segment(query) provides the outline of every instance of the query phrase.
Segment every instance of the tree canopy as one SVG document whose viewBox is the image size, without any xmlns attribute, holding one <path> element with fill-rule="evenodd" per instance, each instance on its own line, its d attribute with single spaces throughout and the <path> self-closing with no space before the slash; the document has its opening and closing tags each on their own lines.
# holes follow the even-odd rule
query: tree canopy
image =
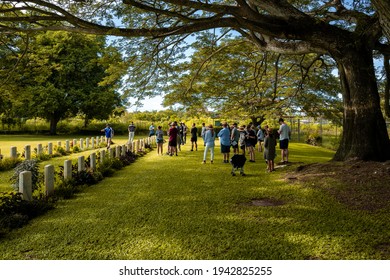
<svg viewBox="0 0 390 280">
<path fill-rule="evenodd" d="M 129 60 L 141 57 L 146 53 L 155 55 L 148 59 L 148 68 L 142 69 L 143 74 L 163 73 L 161 65 L 167 66 L 172 58 L 177 59 L 178 55 L 173 50 L 184 46 L 180 43 L 191 34 L 201 35 L 208 30 L 218 29 L 221 34 L 226 34 L 233 30 L 256 45 L 260 50 L 284 54 L 314 54 L 333 57 L 338 67 L 343 96 L 343 134 L 340 146 L 335 157 L 336 161 L 354 158 L 369 160 L 390 160 L 390 142 L 381 108 L 372 55 L 379 53 L 385 55 L 390 54 L 389 36 L 390 32 L 390 2 L 386 0 L 331 0 L 327 1 L 281 0 L 239 0 L 235 1 L 215 0 L 166 0 L 162 1 L 146 0 L 100 1 L 40 0 L 20 1 L 4 0 L 0 6 L 0 31 L 4 33 L 9 32 L 33 32 L 49 30 L 59 30 L 134 38 L 128 43 L 134 47 L 129 54 Z M 155 76 L 150 75 L 143 82 L 151 80 Z"/>
<path fill-rule="evenodd" d="M 2 86 L 7 95 L 2 98 L 10 105 L 7 112 L 20 117 L 41 117 L 47 119 L 50 123 L 50 133 L 55 135 L 57 123 L 62 119 L 78 114 L 83 114 L 86 121 L 92 118 L 106 119 L 114 108 L 121 105 L 122 101 L 118 92 L 122 71 L 113 71 L 120 69 L 121 58 L 118 52 L 104 48 L 105 42 L 103 37 L 87 36 L 62 32 L 44 32 L 28 39 L 28 46 L 25 50 L 21 44 L 9 45 L 4 50 L 13 48 L 13 52 L 0 57 L 0 61 L 9 66 L 16 65 L 10 77 L 9 68 L 3 67 L 2 79 L 7 79 L 7 83 Z"/>
<path fill-rule="evenodd" d="M 315 55 L 297 56 L 287 56 L 266 52 L 260 52 L 252 42 L 235 39 L 228 39 L 214 46 L 204 44 L 194 43 L 196 50 L 191 56 L 191 60 L 178 63 L 174 69 L 175 76 L 171 80 L 165 91 L 169 93 L 165 97 L 164 105 L 169 106 L 179 103 L 195 111 L 201 109 L 205 111 L 209 109 L 234 119 L 238 116 L 251 119 L 253 123 L 259 124 L 266 118 L 277 118 L 282 115 L 304 115 L 314 117 L 324 116 L 329 120 L 339 123 L 342 117 L 340 114 L 341 106 L 339 95 L 341 91 L 338 81 L 332 72 L 335 68 L 334 62 Z"/>
</svg>

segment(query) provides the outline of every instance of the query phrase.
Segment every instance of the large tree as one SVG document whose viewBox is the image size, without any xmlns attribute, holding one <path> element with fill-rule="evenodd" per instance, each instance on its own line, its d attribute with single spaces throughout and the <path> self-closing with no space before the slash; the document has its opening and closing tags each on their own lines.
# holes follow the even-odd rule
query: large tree
<svg viewBox="0 0 390 280">
<path fill-rule="evenodd" d="M 252 42 L 239 39 L 228 39 L 211 46 L 207 43 L 194 42 L 192 46 L 195 51 L 188 60 L 178 63 L 174 69 L 175 74 L 170 79 L 170 83 L 165 91 L 164 104 L 166 106 L 181 104 L 187 108 L 196 110 L 205 106 L 231 119 L 244 118 L 251 119 L 254 124 L 260 124 L 268 117 L 278 118 L 282 115 L 305 114 L 312 117 L 324 116 L 328 119 L 340 123 L 341 118 L 340 114 L 341 104 L 339 96 L 340 88 L 337 79 L 332 73 L 335 68 L 334 61 L 315 55 L 293 56 L 284 56 L 267 52 L 260 52 Z"/>
<path fill-rule="evenodd" d="M 7 62 L 8 68 L 15 65 L 12 77 L 5 71 L 1 77 L 8 78 L 8 83 L 2 88 L 15 91 L 8 94 L 11 106 L 8 108 L 16 115 L 23 117 L 41 117 L 47 119 L 50 123 L 50 133 L 55 135 L 58 122 L 62 119 L 78 114 L 84 114 L 86 122 L 93 117 L 106 120 L 114 108 L 121 105 L 120 95 L 117 90 L 123 73 L 120 69 L 121 61 L 119 53 L 112 50 L 108 52 L 105 46 L 105 41 L 103 37 L 89 36 L 64 32 L 45 32 L 33 37 L 29 40 L 27 49 L 23 49 L 14 44 L 14 53 L 1 58 L 1 62 Z"/>
<path fill-rule="evenodd" d="M 365 1 L 361 0 L 342 1 L 338 0 L 321 1 L 285 0 L 245 0 L 229 1 L 217 0 L 213 1 L 199 0 L 169 0 L 161 1 L 149 0 L 137 1 L 133 0 L 113 1 L 44 1 L 40 0 L 22 1 L 3 0 L 0 6 L 0 31 L 15 31 L 64 30 L 97 34 L 130 37 L 146 37 L 156 39 L 153 50 L 156 54 L 162 47 L 173 46 L 181 39 L 189 34 L 216 28 L 232 29 L 254 42 L 261 50 L 290 54 L 318 53 L 330 55 L 337 62 L 343 93 L 343 102 L 344 112 L 343 125 L 344 129 L 340 146 L 335 156 L 336 161 L 354 158 L 366 160 L 390 160 L 390 142 L 381 108 L 373 61 L 373 52 L 390 53 L 389 39 L 390 29 L 390 2 L 386 0 Z M 116 27 L 115 22 L 121 21 L 124 27 Z"/>
</svg>

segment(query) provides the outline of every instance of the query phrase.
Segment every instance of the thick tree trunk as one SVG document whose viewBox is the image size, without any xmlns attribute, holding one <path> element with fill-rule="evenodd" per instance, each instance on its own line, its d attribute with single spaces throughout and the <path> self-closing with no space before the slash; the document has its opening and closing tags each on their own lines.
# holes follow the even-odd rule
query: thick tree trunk
<svg viewBox="0 0 390 280">
<path fill-rule="evenodd" d="M 375 75 L 371 52 L 362 47 L 360 50 L 349 47 L 348 50 L 344 49 L 343 56 L 336 59 L 339 66 L 340 78 L 343 90 L 344 115 L 343 122 L 343 133 L 340 145 L 334 157 L 334 160 L 342 161 L 352 159 L 383 161 L 390 159 L 390 142 L 385 121 L 380 106 L 380 100 Z"/>
<path fill-rule="evenodd" d="M 384 67 L 386 79 L 385 84 L 384 95 L 384 99 L 385 113 L 386 117 L 390 117 L 390 62 L 389 64 L 390 56 L 388 55 L 384 55 Z"/>
<path fill-rule="evenodd" d="M 50 135 L 55 135 L 57 134 L 56 130 L 57 132 L 57 125 L 59 121 L 60 120 L 54 117 L 53 116 L 50 120 Z"/>
</svg>

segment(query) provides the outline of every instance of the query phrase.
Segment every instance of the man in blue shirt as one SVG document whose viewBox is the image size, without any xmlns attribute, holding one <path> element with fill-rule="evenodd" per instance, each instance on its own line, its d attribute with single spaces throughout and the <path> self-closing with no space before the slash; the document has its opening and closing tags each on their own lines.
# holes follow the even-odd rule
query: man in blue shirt
<svg viewBox="0 0 390 280">
<path fill-rule="evenodd" d="M 107 150 L 108 149 L 110 148 L 111 140 L 114 134 L 114 132 L 112 128 L 111 128 L 109 124 L 108 125 L 107 123 L 106 128 L 105 128 L 100 131 L 105 133 L 105 134 L 107 146 Z"/>
<path fill-rule="evenodd" d="M 229 157 L 231 141 L 230 138 L 230 131 L 226 122 L 224 122 L 223 125 L 223 129 L 219 132 L 217 136 L 219 137 L 221 146 L 221 152 L 223 153 L 224 159 L 224 163 L 229 163 Z"/>
<path fill-rule="evenodd" d="M 149 137 L 153 136 L 154 134 L 155 136 L 155 128 L 153 122 L 149 128 Z"/>
</svg>

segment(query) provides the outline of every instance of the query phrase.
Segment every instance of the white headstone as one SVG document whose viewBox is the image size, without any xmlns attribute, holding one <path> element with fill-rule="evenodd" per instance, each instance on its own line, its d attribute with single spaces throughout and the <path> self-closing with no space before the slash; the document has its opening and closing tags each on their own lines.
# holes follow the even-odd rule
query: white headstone
<svg viewBox="0 0 390 280">
<path fill-rule="evenodd" d="M 17 147 L 13 146 L 10 148 L 10 156 L 12 159 L 16 159 L 17 157 Z"/>
<path fill-rule="evenodd" d="M 48 154 L 51 155 L 53 154 L 53 145 L 50 141 L 50 143 L 48 143 Z"/>
<path fill-rule="evenodd" d="M 42 154 L 43 151 L 42 144 L 38 144 L 37 147 L 37 154 L 38 156 Z"/>
<path fill-rule="evenodd" d="M 105 160 L 106 152 L 105 150 L 101 150 L 100 153 L 100 162 L 103 162 Z"/>
<path fill-rule="evenodd" d="M 44 168 L 44 172 L 45 188 L 46 194 L 47 196 L 51 196 L 54 192 L 54 166 L 52 165 L 46 165 Z"/>
<path fill-rule="evenodd" d="M 64 179 L 67 180 L 71 179 L 72 177 L 72 161 L 70 160 L 65 160 L 64 163 Z"/>
<path fill-rule="evenodd" d="M 84 156 L 79 156 L 78 159 L 78 171 L 80 172 L 85 170 L 85 163 Z"/>
<path fill-rule="evenodd" d="M 24 171 L 19 174 L 19 191 L 22 195 L 22 199 L 24 200 L 31 201 L 32 199 L 32 175 L 30 171 Z"/>
<path fill-rule="evenodd" d="M 96 153 L 92 153 L 90 156 L 90 167 L 92 170 L 96 170 Z"/>
<path fill-rule="evenodd" d="M 31 147 L 30 145 L 26 145 L 25 148 L 25 159 L 27 160 L 31 160 Z"/>
</svg>

